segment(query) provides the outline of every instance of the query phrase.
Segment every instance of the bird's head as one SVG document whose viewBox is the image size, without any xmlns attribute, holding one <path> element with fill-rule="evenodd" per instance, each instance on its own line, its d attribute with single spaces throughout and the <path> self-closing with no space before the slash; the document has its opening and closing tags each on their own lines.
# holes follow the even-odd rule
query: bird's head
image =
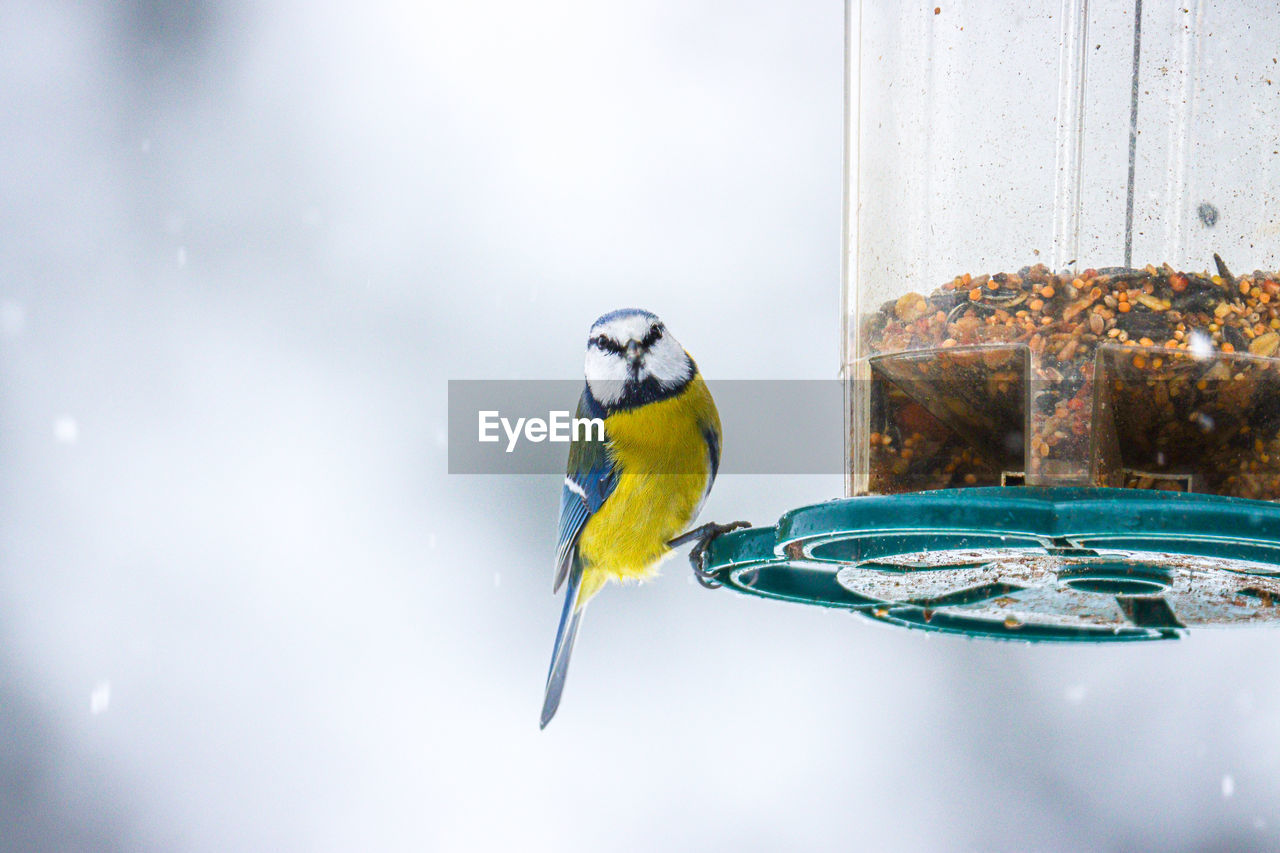
<svg viewBox="0 0 1280 853">
<path fill-rule="evenodd" d="M 693 361 L 656 315 L 639 309 L 622 309 L 602 316 L 591 327 L 587 347 L 585 370 L 587 383 L 593 397 L 607 408 L 623 408 L 657 400 L 675 393 L 688 383 L 696 369 Z"/>
</svg>

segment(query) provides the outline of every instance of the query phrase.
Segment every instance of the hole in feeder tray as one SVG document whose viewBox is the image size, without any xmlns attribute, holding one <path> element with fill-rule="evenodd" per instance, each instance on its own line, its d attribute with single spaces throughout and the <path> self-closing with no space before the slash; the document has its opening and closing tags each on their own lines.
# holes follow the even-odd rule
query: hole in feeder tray
<svg viewBox="0 0 1280 853">
<path fill-rule="evenodd" d="M 1187 493 L 1197 491 L 1194 487 L 1194 474 L 1170 474 L 1136 470 L 1125 467 L 1123 470 L 1124 482 L 1127 488 L 1152 489 Z"/>
<path fill-rule="evenodd" d="M 1148 594 L 1161 592 L 1171 584 L 1173 571 L 1161 563 L 1132 554 L 1121 558 L 1113 556 L 1097 555 L 1091 558 L 1072 557 L 1070 562 L 1058 569 L 1058 577 L 1073 588 L 1119 595 L 1128 594 Z M 1118 589 L 1088 589 L 1089 585 L 1096 586 L 1115 583 Z M 1129 593 L 1118 591 L 1123 586 L 1130 586 L 1135 592 Z"/>
<path fill-rule="evenodd" d="M 1065 583 L 1073 589 L 1084 592 L 1117 596 L 1130 596 L 1157 595 L 1163 592 L 1167 585 L 1143 579 L 1118 577 L 1107 575 L 1094 576 L 1089 574 L 1083 574 L 1065 579 Z"/>
<path fill-rule="evenodd" d="M 1280 598 L 1275 591 L 1263 589 L 1256 587 L 1248 587 L 1237 590 L 1237 594 L 1259 600 L 1265 607 L 1275 607 L 1280 606 Z"/>
</svg>

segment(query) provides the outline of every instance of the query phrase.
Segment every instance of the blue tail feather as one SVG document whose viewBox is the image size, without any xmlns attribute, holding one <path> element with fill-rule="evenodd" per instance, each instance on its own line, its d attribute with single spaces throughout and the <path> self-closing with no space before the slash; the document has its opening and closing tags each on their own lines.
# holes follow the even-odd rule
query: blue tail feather
<svg viewBox="0 0 1280 853">
<path fill-rule="evenodd" d="M 545 728 L 557 711 L 564 686 L 571 654 L 584 609 L 576 607 L 582 580 L 582 570 L 575 558 L 566 592 L 564 606 L 558 628 L 544 695 L 544 702 L 541 714 L 540 728 Z"/>
</svg>

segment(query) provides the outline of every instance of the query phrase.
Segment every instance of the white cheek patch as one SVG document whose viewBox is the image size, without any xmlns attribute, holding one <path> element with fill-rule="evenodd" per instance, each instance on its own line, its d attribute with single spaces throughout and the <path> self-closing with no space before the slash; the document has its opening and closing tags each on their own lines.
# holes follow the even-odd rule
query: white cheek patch
<svg viewBox="0 0 1280 853">
<path fill-rule="evenodd" d="M 669 333 L 664 333 L 662 337 L 656 342 L 645 357 L 643 373 L 653 376 L 663 387 L 674 387 L 688 380 L 692 373 L 692 365 L 683 348 Z"/>
<path fill-rule="evenodd" d="M 585 369 L 586 380 L 593 396 L 602 404 L 606 406 L 612 405 L 622 398 L 628 374 L 627 366 L 624 358 L 618 354 L 603 351 L 595 347 L 589 347 L 587 351 Z"/>
</svg>

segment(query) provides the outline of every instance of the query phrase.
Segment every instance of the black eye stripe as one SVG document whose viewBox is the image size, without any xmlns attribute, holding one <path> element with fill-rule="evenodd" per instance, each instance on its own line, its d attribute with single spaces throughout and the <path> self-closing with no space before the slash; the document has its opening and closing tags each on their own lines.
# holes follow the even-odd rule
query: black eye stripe
<svg viewBox="0 0 1280 853">
<path fill-rule="evenodd" d="M 624 347 L 606 336 L 601 335 L 591 338 L 590 343 L 600 349 L 608 352 L 619 353 L 625 352 Z"/>
<path fill-rule="evenodd" d="M 640 343 L 641 347 L 646 349 L 650 347 L 659 340 L 662 334 L 662 327 L 658 325 L 654 325 L 649 331 Z"/>
<path fill-rule="evenodd" d="M 626 347 L 605 335 L 601 334 L 589 338 L 589 345 L 607 352 L 622 354 L 626 353 Z M 643 339 L 638 342 L 641 349 L 648 349 L 661 339 L 665 330 L 662 325 L 658 324 L 651 327 Z"/>
</svg>

